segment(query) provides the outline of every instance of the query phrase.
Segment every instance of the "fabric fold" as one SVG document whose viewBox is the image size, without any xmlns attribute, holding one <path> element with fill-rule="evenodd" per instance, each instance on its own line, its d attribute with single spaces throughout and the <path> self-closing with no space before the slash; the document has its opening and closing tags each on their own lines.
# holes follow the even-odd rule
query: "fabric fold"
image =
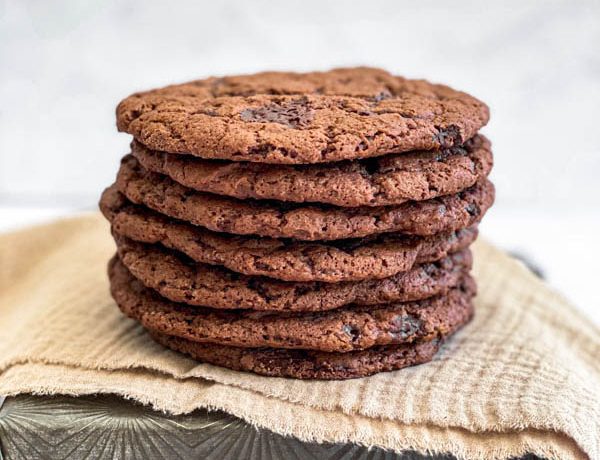
<svg viewBox="0 0 600 460">
<path fill-rule="evenodd" d="M 430 364 L 355 380 L 318 382 L 263 377 L 200 364 L 160 347 L 134 322 L 122 316 L 109 295 L 105 266 L 115 249 L 106 224 L 98 214 L 91 214 L 0 236 L 0 394 L 11 395 L 22 393 L 67 394 L 115 393 L 172 413 L 185 413 L 201 407 L 218 408 L 272 431 L 312 441 L 351 442 L 399 450 L 411 448 L 424 452 L 448 452 L 468 458 L 503 458 L 531 452 L 550 458 L 596 458 L 600 457 L 600 330 L 519 263 L 482 240 L 474 244 L 474 273 L 479 285 L 475 320 L 448 342 Z"/>
</svg>

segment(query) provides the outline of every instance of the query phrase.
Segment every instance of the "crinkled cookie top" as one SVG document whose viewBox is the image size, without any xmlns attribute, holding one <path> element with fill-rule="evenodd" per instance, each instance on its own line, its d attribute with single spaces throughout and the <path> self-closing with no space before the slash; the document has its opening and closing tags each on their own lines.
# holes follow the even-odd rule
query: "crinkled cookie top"
<svg viewBox="0 0 600 460">
<path fill-rule="evenodd" d="M 117 129 L 130 133 L 148 148 L 174 153 L 185 153 L 204 158 L 283 164 L 318 163 L 378 156 L 389 153 L 446 148 L 461 144 L 473 136 L 489 120 L 489 110 L 485 104 L 468 94 L 422 80 L 409 80 L 375 68 L 347 68 L 313 73 L 268 72 L 251 75 L 204 79 L 131 95 L 117 106 Z"/>
</svg>

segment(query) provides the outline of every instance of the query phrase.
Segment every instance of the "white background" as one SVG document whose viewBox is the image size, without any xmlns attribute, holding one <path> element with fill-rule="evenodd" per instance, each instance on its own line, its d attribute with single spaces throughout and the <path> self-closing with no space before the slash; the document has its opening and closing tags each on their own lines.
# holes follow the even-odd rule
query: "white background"
<svg viewBox="0 0 600 460">
<path fill-rule="evenodd" d="M 483 234 L 506 249 L 519 251 L 541 266 L 550 282 L 600 323 L 600 300 L 597 291 L 600 221 L 600 1 L 544 1 L 360 1 L 200 1 L 130 0 L 82 1 L 0 0 L 0 230 L 16 228 L 25 224 L 94 207 L 102 188 L 113 180 L 119 158 L 126 153 L 129 139 L 114 128 L 114 108 L 119 100 L 133 91 L 215 74 L 241 73 L 269 69 L 309 70 L 359 64 L 380 66 L 409 77 L 423 77 L 464 89 L 490 104 L 493 119 L 484 131 L 493 141 L 496 165 L 492 178 L 497 186 L 497 203 L 482 225 Z"/>
</svg>

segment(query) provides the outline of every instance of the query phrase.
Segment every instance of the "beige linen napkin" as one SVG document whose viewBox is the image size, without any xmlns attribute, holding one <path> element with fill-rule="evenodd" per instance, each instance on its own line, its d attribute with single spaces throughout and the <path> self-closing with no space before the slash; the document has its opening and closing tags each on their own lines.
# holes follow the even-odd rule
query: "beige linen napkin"
<svg viewBox="0 0 600 460">
<path fill-rule="evenodd" d="M 87 394 L 94 393 L 116 393 L 173 413 L 183 413 L 202 407 L 222 409 L 259 426 L 310 441 L 351 442 L 399 450 L 414 449 L 423 452 L 448 452 L 467 458 L 503 458 L 531 452 L 549 458 L 600 458 L 600 331 L 522 265 L 483 241 L 476 242 L 474 271 L 480 286 L 475 320 L 446 344 L 432 363 L 357 380 L 323 382 L 261 377 L 197 363 L 156 345 L 133 321 L 122 317 L 109 295 L 105 266 L 114 249 L 108 226 L 97 213 L 0 236 L 0 394 L 37 393 Z"/>
</svg>

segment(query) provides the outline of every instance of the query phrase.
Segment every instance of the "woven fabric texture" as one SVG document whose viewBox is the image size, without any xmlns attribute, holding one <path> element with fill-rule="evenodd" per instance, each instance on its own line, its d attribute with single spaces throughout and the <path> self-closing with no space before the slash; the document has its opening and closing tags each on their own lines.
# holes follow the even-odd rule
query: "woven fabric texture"
<svg viewBox="0 0 600 460">
<path fill-rule="evenodd" d="M 200 407 L 219 408 L 275 432 L 313 441 L 351 442 L 399 450 L 412 449 L 424 452 L 448 452 L 467 458 L 506 458 L 531 452 L 547 458 L 600 458 L 600 330 L 522 265 L 481 239 L 474 246 L 474 273 L 479 285 L 475 320 L 453 337 L 431 363 L 366 378 L 343 381 L 302 381 L 241 373 L 195 362 L 156 345 L 136 323 L 122 316 L 109 295 L 105 265 L 115 249 L 108 226 L 98 214 L 91 214 L 0 236 L 0 394 L 72 394 L 115 393 L 172 413 L 186 413 Z"/>
</svg>

